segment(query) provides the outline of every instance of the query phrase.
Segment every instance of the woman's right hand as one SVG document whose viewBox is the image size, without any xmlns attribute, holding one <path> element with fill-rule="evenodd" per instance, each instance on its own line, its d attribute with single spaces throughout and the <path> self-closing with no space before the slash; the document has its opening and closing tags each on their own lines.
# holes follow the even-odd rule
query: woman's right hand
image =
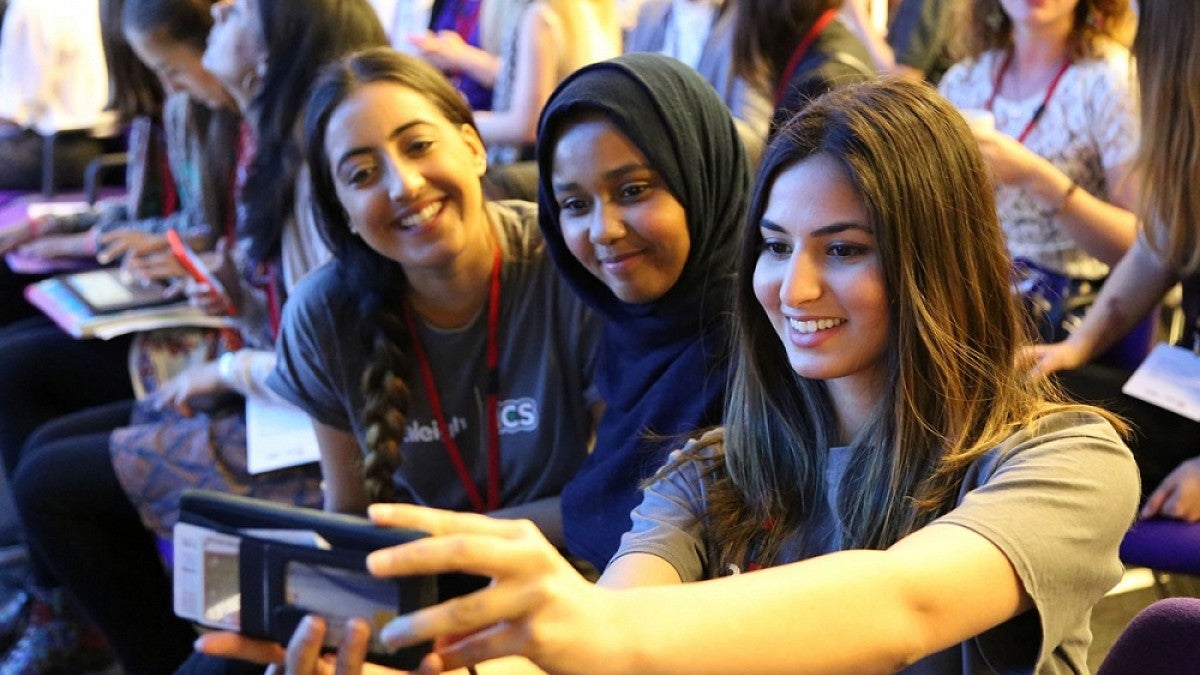
<svg viewBox="0 0 1200 675">
<path fill-rule="evenodd" d="M 585 581 L 545 538 L 531 521 L 494 519 L 477 514 L 452 512 L 405 504 L 373 504 L 368 511 L 372 521 L 381 526 L 411 528 L 428 532 L 432 536 L 370 553 L 366 564 L 373 575 L 382 577 L 459 572 L 490 577 L 493 583 L 483 589 L 395 619 L 379 630 L 382 643 L 394 649 L 434 639 L 435 649 L 422 664 L 422 668 L 459 668 L 506 656 L 523 656 L 550 673 L 584 673 L 624 672 L 622 659 L 630 653 L 631 625 L 614 600 L 618 592 L 599 588 Z"/>
<path fill-rule="evenodd" d="M 1030 345 L 1022 349 L 1019 359 L 1029 367 L 1028 375 L 1030 379 L 1035 379 L 1048 376 L 1057 371 L 1074 369 L 1084 365 L 1089 357 L 1080 349 L 1067 340 L 1059 343 Z"/>
</svg>

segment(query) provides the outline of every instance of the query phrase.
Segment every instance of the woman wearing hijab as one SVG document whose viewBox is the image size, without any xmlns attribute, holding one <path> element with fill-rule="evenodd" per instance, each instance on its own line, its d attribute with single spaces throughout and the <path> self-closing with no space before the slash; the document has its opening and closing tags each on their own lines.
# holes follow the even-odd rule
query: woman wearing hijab
<svg viewBox="0 0 1200 675">
<path fill-rule="evenodd" d="M 588 66 L 568 78 L 552 95 L 540 120 L 537 154 L 540 179 L 539 220 L 551 256 L 576 294 L 607 319 L 597 362 L 596 383 L 607 408 L 598 425 L 595 449 L 562 494 L 563 525 L 569 552 L 603 569 L 631 524 L 629 513 L 640 501 L 639 485 L 663 464 L 671 438 L 720 423 L 726 380 L 725 359 L 737 232 L 745 212 L 749 183 L 748 165 L 731 114 L 704 79 L 677 61 L 660 55 L 639 53 Z"/>
</svg>

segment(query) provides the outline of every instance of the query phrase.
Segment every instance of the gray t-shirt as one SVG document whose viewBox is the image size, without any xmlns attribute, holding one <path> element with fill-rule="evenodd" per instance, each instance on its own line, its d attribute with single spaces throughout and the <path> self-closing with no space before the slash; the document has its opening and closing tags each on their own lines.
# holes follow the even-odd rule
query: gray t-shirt
<svg viewBox="0 0 1200 675">
<path fill-rule="evenodd" d="M 534 205 L 518 202 L 488 203 L 488 218 L 497 227 L 503 252 L 499 333 L 500 506 L 511 506 L 558 494 L 586 456 L 591 430 L 590 406 L 598 400 L 592 382 L 601 321 L 565 286 L 544 251 Z M 362 446 L 365 435 L 358 416 L 365 403 L 359 382 L 370 355 L 369 341 L 374 329 L 358 312 L 358 297 L 349 291 L 334 265 L 327 265 L 307 276 L 289 299 L 277 348 L 277 366 L 267 385 L 323 424 L 353 432 Z M 437 330 L 416 319 L 418 333 L 432 369 L 447 424 L 481 495 L 487 486 L 486 367 L 487 313 L 483 310 L 468 326 L 457 330 Z M 414 363 L 407 385 L 412 393 L 400 468 L 396 475 L 399 501 L 457 510 L 472 510 L 471 502 L 444 447 L 419 370 Z"/>
<path fill-rule="evenodd" d="M 1139 492 L 1136 469 L 1131 454 L 1106 420 L 1090 412 L 1060 412 L 1045 417 L 1036 432 L 1020 431 L 975 461 L 967 472 L 954 508 L 933 522 L 964 527 L 988 539 L 1008 557 L 1035 607 L 970 640 L 924 658 L 903 673 L 1086 673 L 1091 608 L 1120 578 L 1124 571 L 1117 554 L 1122 536 L 1134 518 Z M 660 557 L 672 565 L 685 582 L 730 574 L 731 570 L 718 570 L 705 517 L 706 489 L 699 462 L 687 462 L 646 489 L 642 504 L 632 512 L 633 529 L 623 537 L 616 557 L 640 552 Z M 785 544 L 783 559 L 792 561 L 839 550 L 842 535 L 833 503 L 829 503 L 816 525 L 822 549 L 807 554 Z M 831 476 L 826 476 L 826 485 L 838 485 L 849 460 L 844 449 L 831 453 Z"/>
</svg>

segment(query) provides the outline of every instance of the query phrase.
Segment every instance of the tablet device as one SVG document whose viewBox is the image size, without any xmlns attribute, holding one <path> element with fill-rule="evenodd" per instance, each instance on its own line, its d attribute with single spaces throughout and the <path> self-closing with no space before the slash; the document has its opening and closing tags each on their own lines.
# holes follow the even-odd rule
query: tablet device
<svg viewBox="0 0 1200 675">
<path fill-rule="evenodd" d="M 435 603 L 438 595 L 436 576 L 377 578 L 368 573 L 364 560 L 371 551 L 428 536 L 420 531 L 380 527 L 362 518 L 208 491 L 188 490 L 182 493 L 180 518 L 174 529 L 174 613 L 207 627 L 232 631 L 286 645 L 300 620 L 308 613 L 320 615 L 327 621 L 326 650 L 337 649 L 346 620 L 353 617 L 363 618 L 371 627 L 368 661 L 401 669 L 414 669 L 432 645 L 427 643 L 392 652 L 377 639 L 380 628 L 395 617 Z"/>
<path fill-rule="evenodd" d="M 157 282 L 142 283 L 125 278 L 117 268 L 105 268 L 97 270 L 70 274 L 62 277 L 65 286 L 82 301 L 94 314 L 102 314 L 137 308 L 167 304 L 179 301 L 178 297 L 164 297 L 165 286 Z"/>
</svg>

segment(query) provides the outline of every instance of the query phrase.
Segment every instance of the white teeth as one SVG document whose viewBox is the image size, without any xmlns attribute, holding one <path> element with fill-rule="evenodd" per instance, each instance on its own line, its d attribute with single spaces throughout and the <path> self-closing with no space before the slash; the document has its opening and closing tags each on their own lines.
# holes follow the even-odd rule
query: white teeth
<svg viewBox="0 0 1200 675">
<path fill-rule="evenodd" d="M 790 327 L 795 331 L 802 334 L 810 334 L 822 330 L 828 329 L 845 323 L 845 319 L 832 319 L 809 320 L 805 321 L 790 319 L 788 321 Z"/>
<path fill-rule="evenodd" d="M 440 211 L 441 206 L 441 202 L 433 202 L 416 213 L 404 217 L 400 222 L 401 227 L 408 229 L 418 227 L 426 222 L 434 216 Z"/>
</svg>

